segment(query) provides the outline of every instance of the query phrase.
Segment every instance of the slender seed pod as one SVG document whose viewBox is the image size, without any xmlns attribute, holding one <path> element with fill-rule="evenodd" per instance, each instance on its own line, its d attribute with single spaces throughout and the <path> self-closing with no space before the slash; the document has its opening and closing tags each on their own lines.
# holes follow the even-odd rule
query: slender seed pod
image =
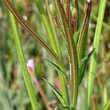
<svg viewBox="0 0 110 110">
<path fill-rule="evenodd" d="M 77 16 L 77 11 L 74 7 L 72 11 L 72 16 L 73 20 L 76 20 Z"/>
<path fill-rule="evenodd" d="M 49 7 L 50 13 L 52 16 L 56 16 L 57 15 L 57 11 L 54 5 L 52 4 L 50 4 Z"/>
<path fill-rule="evenodd" d="M 49 7 L 50 13 L 54 20 L 56 24 L 63 34 L 64 36 L 64 33 L 59 23 L 59 21 L 57 17 L 57 12 L 55 6 L 52 4 L 50 4 Z"/>
</svg>

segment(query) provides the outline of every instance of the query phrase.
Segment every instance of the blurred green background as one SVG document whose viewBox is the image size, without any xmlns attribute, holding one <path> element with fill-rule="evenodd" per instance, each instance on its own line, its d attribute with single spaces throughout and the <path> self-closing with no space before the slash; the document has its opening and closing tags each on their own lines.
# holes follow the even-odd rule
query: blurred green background
<svg viewBox="0 0 110 110">
<path fill-rule="evenodd" d="M 0 0 L 0 110 L 32 110 L 29 97 L 27 93 L 23 78 L 22 73 L 21 67 L 19 62 L 17 53 L 13 37 L 14 37 L 12 31 L 7 8 L 3 2 L 4 1 Z M 107 2 L 105 14 L 104 19 L 105 25 L 103 25 L 102 33 L 100 39 L 100 49 L 97 68 L 93 94 L 91 101 L 92 110 L 101 110 L 101 108 L 105 105 L 107 101 L 110 97 L 110 0 L 107 0 Z M 32 57 L 35 61 L 35 69 L 36 75 L 44 91 L 49 102 L 51 102 L 56 99 L 58 103 L 59 102 L 48 85 L 43 81 L 43 78 L 45 78 L 52 84 L 56 86 L 57 85 L 59 81 L 58 77 L 57 72 L 53 66 L 44 60 L 45 58 L 50 60 L 51 61 L 53 60 L 52 59 L 49 55 L 18 23 L 18 29 L 20 33 L 22 46 L 23 46 L 23 49 L 26 61 L 28 61 Z M 35 0 L 15 0 L 14 3 L 15 7 L 22 17 L 27 17 L 27 21 L 32 29 L 37 33 L 45 40 L 48 42 L 48 41 L 45 29 L 42 23 L 38 10 L 36 6 Z M 88 47 L 89 49 L 91 45 L 92 46 L 94 34 L 95 32 L 95 26 L 97 22 L 96 17 L 97 17 L 98 9 L 99 4 L 100 0 L 93 0 L 93 5 L 90 22 L 90 29 L 88 35 L 89 36 L 88 41 Z M 89 66 L 88 66 L 85 77 L 84 78 L 79 90 L 78 105 L 80 105 L 77 110 L 83 110 L 86 105 L 87 83 L 88 85 L 88 74 Z M 63 57 L 63 61 L 66 72 L 69 73 L 68 57 L 64 39 L 61 36 L 61 32 L 57 29 L 60 44 Z M 38 102 L 41 110 L 45 110 L 46 109 L 42 99 L 35 85 L 33 79 L 32 79 Z M 80 15 L 82 20 L 84 15 L 83 10 L 84 10 L 82 6 L 84 4 L 82 0 L 78 0 L 80 1 Z M 44 7 L 46 8 L 44 0 L 42 0 L 44 3 Z"/>
</svg>

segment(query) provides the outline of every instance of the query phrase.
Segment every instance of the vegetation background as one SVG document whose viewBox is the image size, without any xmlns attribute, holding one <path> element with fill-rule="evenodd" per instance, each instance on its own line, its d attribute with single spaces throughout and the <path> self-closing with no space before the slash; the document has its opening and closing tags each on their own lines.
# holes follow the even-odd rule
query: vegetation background
<svg viewBox="0 0 110 110">
<path fill-rule="evenodd" d="M 16 50 L 12 32 L 11 25 L 9 21 L 9 17 L 7 9 L 5 5 L 2 0 L 0 0 L 0 110 L 13 110 L 31 110 L 31 106 L 29 97 L 27 92 L 22 74 L 21 67 L 18 58 L 17 52 Z M 101 108 L 105 105 L 107 101 L 110 97 L 110 43 L 110 1 L 108 0 L 107 0 L 106 9 L 105 13 L 103 27 L 100 42 L 100 46 L 98 62 L 97 66 L 96 75 L 93 94 L 92 93 L 92 98 L 91 102 L 92 110 L 101 110 Z M 44 82 L 43 78 L 47 79 L 53 85 L 60 90 L 60 85 L 57 73 L 54 67 L 50 64 L 44 60 L 45 58 L 51 60 L 53 59 L 49 56 L 49 54 L 31 37 L 18 23 L 18 29 L 20 33 L 22 45 L 26 61 L 33 58 L 35 62 L 35 72 L 38 79 L 45 93 L 48 100 L 48 101 L 52 103 L 53 99 L 57 101 L 59 106 L 61 105 L 60 104 L 58 100 L 54 94 L 53 93 L 50 87 Z M 14 0 L 17 11 L 21 14 L 20 15 L 26 18 L 26 16 L 31 28 L 47 41 L 48 41 L 46 32 L 37 8 L 34 0 Z M 93 4 L 90 21 L 89 28 L 90 26 L 88 37 L 89 35 L 88 44 L 88 51 L 92 47 L 93 39 L 95 31 L 95 27 L 97 22 L 97 17 L 99 5 L 99 0 L 93 0 Z M 81 85 L 80 85 L 78 101 L 78 110 L 84 110 L 86 102 L 86 98 L 88 79 L 88 73 L 89 65 L 87 71 L 86 69 L 86 74 Z M 63 57 L 63 61 L 65 69 L 66 69 L 67 73 L 69 73 L 69 63 L 67 53 L 67 51 L 65 47 L 65 43 L 64 39 L 62 39 L 59 29 L 56 27 L 58 31 L 57 31 L 59 35 L 59 40 Z M 44 110 L 46 109 L 43 101 L 36 87 L 37 86 L 34 86 L 34 90 L 35 90 L 38 102 L 39 102 L 40 110 Z M 84 13 L 84 5 L 83 0 L 79 0 L 80 12 L 80 13 L 82 17 L 81 19 L 83 19 Z M 46 8 L 45 4 L 45 0 L 44 3 L 44 7 Z M 33 83 L 34 85 L 34 81 L 32 79 Z"/>
</svg>

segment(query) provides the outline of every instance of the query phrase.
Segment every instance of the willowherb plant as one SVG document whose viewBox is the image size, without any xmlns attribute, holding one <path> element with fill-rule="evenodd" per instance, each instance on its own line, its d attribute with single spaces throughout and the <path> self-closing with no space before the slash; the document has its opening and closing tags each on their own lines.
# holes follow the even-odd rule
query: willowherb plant
<svg viewBox="0 0 110 110">
<path fill-rule="evenodd" d="M 36 0 L 36 3 L 43 23 L 49 39 L 50 44 L 50 48 L 47 42 L 46 42 L 38 35 L 34 33 L 32 29 L 28 26 L 26 22 L 18 13 L 12 4 L 13 3 L 8 0 L 4 0 L 4 2 L 8 8 L 11 12 L 12 13 L 9 12 L 12 27 L 14 35 L 15 35 L 15 41 L 18 54 L 20 62 L 22 67 L 24 78 L 26 85 L 31 101 L 33 109 L 34 110 L 39 110 L 38 103 L 35 97 L 35 95 L 30 78 L 29 74 L 28 73 L 26 64 L 22 49 L 22 47 L 20 41 L 16 23 L 15 18 L 29 34 L 42 45 L 53 58 L 56 62 L 57 63 L 54 63 L 48 60 L 47 61 L 54 65 L 57 69 L 59 74 L 61 85 L 62 92 L 61 93 L 47 81 L 44 79 L 46 83 L 48 83 L 51 87 L 54 93 L 55 93 L 62 105 L 62 109 L 69 110 L 74 110 L 76 109 L 78 94 L 79 87 L 81 83 L 84 76 L 84 74 L 90 58 L 92 55 L 92 63 L 90 67 L 90 69 L 91 67 L 89 79 L 88 94 L 87 105 L 86 109 L 89 109 L 90 105 L 90 101 L 92 92 L 92 88 L 93 84 L 94 76 L 91 76 L 91 73 L 95 72 L 95 68 L 91 69 L 92 65 L 95 61 L 95 65 L 97 61 L 98 60 L 94 59 L 94 54 L 96 59 L 97 58 L 96 52 L 98 54 L 99 41 L 100 40 L 95 37 L 100 37 L 101 30 L 104 12 L 106 0 L 101 0 L 100 6 L 101 5 L 103 10 L 99 10 L 99 14 L 98 21 L 96 29 L 94 44 L 94 48 L 88 55 L 86 54 L 87 48 L 87 43 L 88 35 L 87 35 L 89 28 L 88 29 L 90 16 L 92 5 L 92 0 L 87 0 L 86 2 L 85 0 L 86 4 L 85 14 L 82 22 L 81 23 L 80 16 L 80 12 L 78 2 L 77 0 L 54 0 L 50 2 L 47 0 L 45 0 L 45 5 L 47 10 L 47 14 L 46 16 L 46 11 L 44 10 L 42 1 L 40 0 Z M 69 60 L 70 72 L 69 76 L 66 74 L 65 69 L 63 65 L 62 58 L 62 51 L 59 44 L 58 36 L 55 25 L 58 27 L 61 32 L 61 36 L 66 40 L 67 44 L 67 46 L 66 44 Z M 47 103 L 47 99 L 46 99 L 42 89 L 37 79 L 33 72 L 32 76 L 45 103 L 48 110 L 52 109 L 51 108 Z M 28 67 L 28 70 L 32 71 L 30 67 Z M 67 83 L 69 83 L 69 87 L 67 89 Z M 71 5 L 74 3 L 74 6 Z"/>
</svg>

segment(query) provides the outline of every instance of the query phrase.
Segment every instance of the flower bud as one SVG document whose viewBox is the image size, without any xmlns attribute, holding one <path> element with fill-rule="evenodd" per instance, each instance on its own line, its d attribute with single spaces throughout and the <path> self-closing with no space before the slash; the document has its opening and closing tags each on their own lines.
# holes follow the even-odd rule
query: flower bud
<svg viewBox="0 0 110 110">
<path fill-rule="evenodd" d="M 72 14 L 72 18 L 75 20 L 77 16 L 77 10 L 74 8 L 73 7 Z"/>
<path fill-rule="evenodd" d="M 33 59 L 29 59 L 27 63 L 27 66 L 29 74 L 33 74 L 34 72 L 34 70 L 35 66 L 34 61 Z"/>
<path fill-rule="evenodd" d="M 70 4 L 70 0 L 64 0 L 65 5 L 66 4 Z"/>
<path fill-rule="evenodd" d="M 49 7 L 50 13 L 52 16 L 56 16 L 57 12 L 55 6 L 52 4 L 50 4 Z"/>
</svg>

